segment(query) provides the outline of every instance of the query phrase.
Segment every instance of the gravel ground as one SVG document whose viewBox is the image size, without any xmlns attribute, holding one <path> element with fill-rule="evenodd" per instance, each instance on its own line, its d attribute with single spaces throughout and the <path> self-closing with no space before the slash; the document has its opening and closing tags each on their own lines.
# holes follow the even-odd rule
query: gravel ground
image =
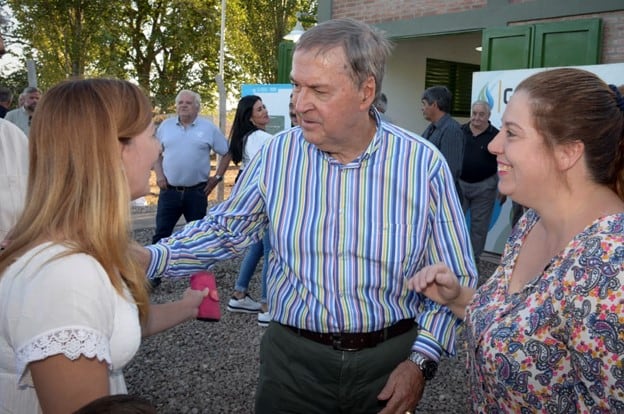
<svg viewBox="0 0 624 414">
<path fill-rule="evenodd" d="M 253 413 L 254 396 L 259 366 L 259 346 L 263 330 L 256 322 L 256 315 L 230 313 L 225 308 L 238 273 L 240 259 L 218 264 L 214 269 L 221 299 L 222 318 L 218 323 L 191 321 L 165 332 L 143 340 L 140 350 L 124 371 L 130 395 L 135 394 L 148 399 L 156 406 L 159 413 Z M 458 357 L 442 359 L 436 378 L 426 387 L 424 396 L 416 411 L 420 413 L 460 414 L 468 412 L 463 338 L 460 333 Z M 152 300 L 157 303 L 178 299 L 188 284 L 188 279 L 164 280 L 152 295 Z M 149 244 L 154 229 L 135 230 L 135 239 L 144 244 Z M 252 297 L 259 297 L 259 266 L 249 288 Z M 494 271 L 495 265 L 488 262 L 480 262 L 480 274 L 485 278 Z"/>
</svg>

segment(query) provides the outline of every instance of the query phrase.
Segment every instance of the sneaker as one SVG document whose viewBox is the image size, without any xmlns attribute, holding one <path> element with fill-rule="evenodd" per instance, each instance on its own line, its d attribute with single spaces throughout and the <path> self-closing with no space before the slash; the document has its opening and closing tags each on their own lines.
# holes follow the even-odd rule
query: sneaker
<svg viewBox="0 0 624 414">
<path fill-rule="evenodd" d="M 258 319 L 258 325 L 261 327 L 268 327 L 270 320 L 271 322 L 271 317 L 268 311 L 266 312 L 259 312 L 257 317 Z"/>
<path fill-rule="evenodd" d="M 253 300 L 249 295 L 245 295 L 245 297 L 241 299 L 237 299 L 234 295 L 229 301 L 227 306 L 227 310 L 231 312 L 248 313 L 256 313 L 260 312 L 261 308 L 261 304 Z"/>
</svg>

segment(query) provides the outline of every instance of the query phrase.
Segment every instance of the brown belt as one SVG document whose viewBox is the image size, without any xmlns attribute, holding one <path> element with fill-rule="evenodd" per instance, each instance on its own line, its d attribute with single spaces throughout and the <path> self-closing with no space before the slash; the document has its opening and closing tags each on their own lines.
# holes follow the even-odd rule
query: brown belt
<svg viewBox="0 0 624 414">
<path fill-rule="evenodd" d="M 387 340 L 407 332 L 413 328 L 415 324 L 414 319 L 405 319 L 385 328 L 377 331 L 364 333 L 320 333 L 285 325 L 283 325 L 298 335 L 302 337 L 324 345 L 331 345 L 334 349 L 342 351 L 358 351 L 365 348 L 371 348 Z"/>
</svg>

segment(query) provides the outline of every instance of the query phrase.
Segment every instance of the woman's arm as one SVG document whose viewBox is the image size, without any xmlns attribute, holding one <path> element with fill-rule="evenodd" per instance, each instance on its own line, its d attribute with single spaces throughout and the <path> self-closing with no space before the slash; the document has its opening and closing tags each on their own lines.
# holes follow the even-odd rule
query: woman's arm
<svg viewBox="0 0 624 414">
<path fill-rule="evenodd" d="M 442 263 L 438 263 L 433 265 L 425 267 L 415 274 L 408 282 L 408 287 L 413 290 L 423 294 L 433 301 L 446 306 L 459 318 L 464 319 L 466 307 L 474 295 L 476 289 L 460 285 L 457 277 L 447 266 Z"/>
<path fill-rule="evenodd" d="M 161 332 L 179 324 L 197 317 L 199 306 L 204 298 L 210 293 L 207 288 L 202 291 L 187 288 L 183 296 L 180 300 L 162 304 L 151 304 L 150 307 L 148 319 L 142 330 L 142 336 L 145 337 Z M 215 295 L 216 291 L 210 294 Z"/>
<path fill-rule="evenodd" d="M 54 355 L 39 361 L 32 362 L 27 366 L 30 370 L 39 402 L 43 412 L 47 414 L 62 414 L 71 413 L 90 402 L 100 397 L 110 395 L 109 385 L 108 368 L 106 361 L 100 361 L 96 358 L 89 358 L 82 356 L 75 360 L 70 359 L 63 355 Z"/>
</svg>

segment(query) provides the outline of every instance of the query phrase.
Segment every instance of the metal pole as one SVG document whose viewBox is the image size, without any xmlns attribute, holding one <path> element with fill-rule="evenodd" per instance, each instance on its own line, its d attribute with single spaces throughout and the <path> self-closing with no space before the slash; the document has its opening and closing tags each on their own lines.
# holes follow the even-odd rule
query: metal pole
<svg viewBox="0 0 624 414">
<path fill-rule="evenodd" d="M 27 71 L 28 85 L 30 87 L 36 87 L 38 86 L 36 69 L 35 61 L 32 59 L 27 59 L 26 62 Z"/>
<path fill-rule="evenodd" d="M 226 6 L 226 0 L 222 0 L 221 5 L 221 19 L 220 40 L 219 63 L 219 73 L 216 78 L 219 94 L 219 127 L 224 135 L 226 131 L 226 91 L 224 83 L 224 58 L 225 36 Z M 224 197 L 224 184 L 222 180 L 218 185 L 217 190 L 217 201 L 223 201 Z M 219 155 L 217 158 L 217 163 L 223 158 Z"/>
</svg>

